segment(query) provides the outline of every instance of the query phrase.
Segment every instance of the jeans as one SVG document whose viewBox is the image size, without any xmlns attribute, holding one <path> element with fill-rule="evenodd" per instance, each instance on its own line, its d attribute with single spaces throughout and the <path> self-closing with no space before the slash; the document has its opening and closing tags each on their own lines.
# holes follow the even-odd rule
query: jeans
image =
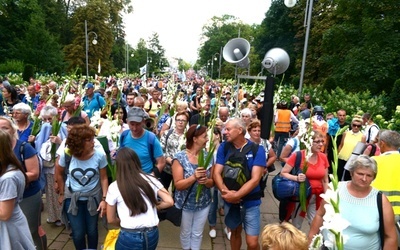
<svg viewBox="0 0 400 250">
<path fill-rule="evenodd" d="M 153 228 L 145 229 L 141 230 L 129 231 L 130 230 L 121 229 L 115 247 L 116 250 L 153 250 L 157 248 L 159 237 L 159 231 L 157 226 Z"/>
<path fill-rule="evenodd" d="M 183 210 L 182 215 L 182 220 L 180 230 L 181 228 L 180 235 L 180 240 L 182 249 L 200 250 L 203 234 L 204 226 L 206 222 L 208 213 L 209 213 L 210 205 L 200 211 Z"/>
<path fill-rule="evenodd" d="M 80 201 L 82 200 L 77 201 L 78 211 L 77 215 L 75 216 L 70 213 L 67 213 L 69 207 L 72 199 L 66 199 L 65 201 L 64 208 L 67 215 L 72 231 L 72 236 L 75 248 L 79 250 L 84 249 L 97 249 L 98 243 L 98 214 L 91 216 L 87 208 L 87 201 Z M 86 246 L 86 235 L 87 237 L 87 244 Z"/>
<path fill-rule="evenodd" d="M 275 132 L 274 140 L 277 150 L 276 154 L 279 159 L 282 149 L 286 143 L 289 138 L 290 137 L 289 132 Z"/>
<path fill-rule="evenodd" d="M 213 193 L 212 200 L 210 207 L 210 209 L 208 215 L 208 220 L 209 226 L 214 227 L 216 226 L 217 217 L 218 203 L 218 192 L 219 194 L 218 188 L 214 187 L 213 189 L 214 189 Z"/>
</svg>

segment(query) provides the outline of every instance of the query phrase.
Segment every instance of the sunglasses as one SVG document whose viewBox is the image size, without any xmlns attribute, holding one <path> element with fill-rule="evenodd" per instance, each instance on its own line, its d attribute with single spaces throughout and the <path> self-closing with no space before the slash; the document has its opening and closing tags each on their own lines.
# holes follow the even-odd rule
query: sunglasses
<svg viewBox="0 0 400 250">
<path fill-rule="evenodd" d="M 324 140 L 316 140 L 314 141 L 313 142 L 313 143 L 318 144 L 324 144 L 325 143 Z"/>
<path fill-rule="evenodd" d="M 361 128 L 362 125 L 352 124 L 353 127 Z"/>
<path fill-rule="evenodd" d="M 175 121 L 178 122 L 187 122 L 187 120 L 176 119 Z"/>
</svg>

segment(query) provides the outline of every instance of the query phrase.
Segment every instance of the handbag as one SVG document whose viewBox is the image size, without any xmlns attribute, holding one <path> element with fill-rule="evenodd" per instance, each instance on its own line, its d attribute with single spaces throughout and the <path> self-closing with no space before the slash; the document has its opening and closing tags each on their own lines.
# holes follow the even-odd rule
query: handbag
<svg viewBox="0 0 400 250">
<path fill-rule="evenodd" d="M 279 200 L 284 200 L 288 199 L 292 201 L 299 201 L 299 195 L 300 183 L 296 181 L 293 181 L 281 176 L 279 172 L 279 174 L 275 176 L 272 180 L 272 189 L 274 197 Z M 302 172 L 300 168 L 301 160 L 301 151 L 296 151 L 296 158 L 295 165 L 291 173 L 297 175 Z M 308 198 L 311 194 L 311 187 L 309 182 L 306 177 L 306 195 Z"/>
<path fill-rule="evenodd" d="M 52 144 L 50 140 L 50 139 L 43 143 L 39 152 L 39 156 L 41 157 L 42 161 L 42 166 L 48 168 L 54 167 L 55 164 L 53 160 L 52 159 L 51 150 Z"/>
<path fill-rule="evenodd" d="M 120 229 L 110 229 L 107 234 L 104 242 L 103 247 L 102 249 L 107 250 L 113 250 L 115 249 L 115 245 L 119 235 L 120 231 Z"/>
<path fill-rule="evenodd" d="M 174 225 L 180 228 L 182 216 L 182 209 L 186 203 L 188 199 L 190 193 L 194 185 L 193 183 L 189 190 L 182 205 L 182 208 L 178 208 L 174 205 L 166 209 L 164 209 L 157 211 L 158 216 L 160 221 L 167 220 L 171 222 Z"/>
</svg>

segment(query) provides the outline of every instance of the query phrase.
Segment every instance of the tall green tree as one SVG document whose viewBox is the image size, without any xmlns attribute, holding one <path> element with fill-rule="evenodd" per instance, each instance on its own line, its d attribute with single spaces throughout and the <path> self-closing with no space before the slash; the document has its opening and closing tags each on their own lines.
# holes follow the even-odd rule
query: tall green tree
<svg viewBox="0 0 400 250">
<path fill-rule="evenodd" d="M 72 44 L 67 45 L 64 49 L 69 70 L 74 70 L 79 67 L 84 72 L 86 72 L 86 61 L 85 54 L 86 56 L 85 25 L 85 20 L 87 21 L 88 41 L 89 41 L 88 58 L 89 72 L 92 71 L 97 72 L 99 59 L 101 62 L 101 72 L 111 72 L 114 70 L 112 64 L 111 57 L 111 53 L 114 42 L 111 29 L 107 22 L 109 13 L 108 7 L 102 0 L 90 0 L 86 6 L 80 7 L 76 10 L 73 16 L 73 20 L 74 26 L 73 30 L 74 34 L 74 38 Z M 97 34 L 97 44 L 93 45 L 91 42 L 96 36 L 94 35 Z"/>
<path fill-rule="evenodd" d="M 63 57 L 61 49 L 55 36 L 50 33 L 46 28 L 45 23 L 45 16 L 37 1 L 39 0 L 31 0 L 11 1 L 5 0 L 0 7 L 1 14 L 0 17 L 0 31 L 2 35 L 0 45 L 0 50 L 2 53 L 2 61 L 12 59 L 21 60 L 27 63 L 34 65 L 36 71 L 47 72 L 54 72 L 55 68 L 60 68 L 63 62 Z"/>
<path fill-rule="evenodd" d="M 325 83 L 328 87 L 339 86 L 350 91 L 358 91 L 366 88 L 370 90 L 373 95 L 383 90 L 390 92 L 395 81 L 400 78 L 400 34 L 398 30 L 400 26 L 400 2 L 396 0 L 368 1 L 346 0 L 338 0 L 335 15 L 335 24 L 324 33 L 322 48 L 323 52 L 321 59 L 325 67 L 331 69 L 330 75 L 326 76 Z"/>
</svg>

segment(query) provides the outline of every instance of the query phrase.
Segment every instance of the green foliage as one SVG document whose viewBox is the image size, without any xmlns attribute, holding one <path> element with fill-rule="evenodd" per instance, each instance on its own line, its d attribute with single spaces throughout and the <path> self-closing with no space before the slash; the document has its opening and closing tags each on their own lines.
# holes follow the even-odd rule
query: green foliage
<svg viewBox="0 0 400 250">
<path fill-rule="evenodd" d="M 0 73 L 2 74 L 6 74 L 12 72 L 22 72 L 24 68 L 24 64 L 22 61 L 18 60 L 8 60 L 5 62 L 0 64 Z"/>
<path fill-rule="evenodd" d="M 394 112 L 393 111 L 400 102 L 400 79 L 399 79 L 394 83 L 393 88 L 386 102 L 385 101 L 385 106 L 387 107 L 390 112 Z M 386 113 L 388 115 L 393 115 L 393 113 Z"/>
<path fill-rule="evenodd" d="M 34 71 L 34 66 L 30 64 L 26 64 L 24 68 L 23 74 L 22 76 L 23 80 L 29 82 L 30 77 L 34 77 L 35 76 Z"/>
</svg>

